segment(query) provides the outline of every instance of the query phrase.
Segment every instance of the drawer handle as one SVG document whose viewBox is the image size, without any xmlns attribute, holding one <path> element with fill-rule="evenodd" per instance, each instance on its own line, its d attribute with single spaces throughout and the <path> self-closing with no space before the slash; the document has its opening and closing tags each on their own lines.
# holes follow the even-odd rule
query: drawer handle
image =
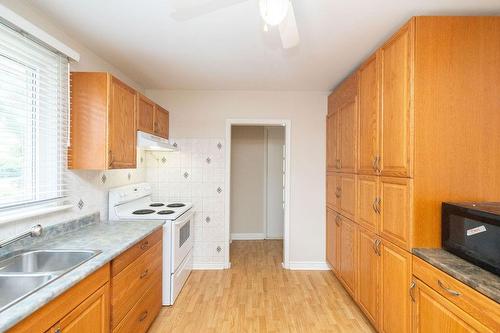
<svg viewBox="0 0 500 333">
<path fill-rule="evenodd" d="M 146 270 L 141 273 L 140 278 L 141 279 L 142 279 L 148 275 L 149 271 L 147 268 Z"/>
<path fill-rule="evenodd" d="M 443 282 L 442 281 L 438 279 L 438 285 L 443 289 L 450 294 L 454 296 L 459 296 L 461 295 L 460 292 L 457 291 L 449 288 L 445 286 Z"/>
<path fill-rule="evenodd" d="M 140 248 L 143 250 L 145 250 L 149 248 L 149 243 L 150 242 L 147 241 L 143 242 L 143 245 L 142 243 Z"/>
<path fill-rule="evenodd" d="M 148 316 L 148 312 L 147 310 L 145 311 L 140 315 L 139 320 L 140 322 L 144 321 L 147 317 Z"/>
</svg>

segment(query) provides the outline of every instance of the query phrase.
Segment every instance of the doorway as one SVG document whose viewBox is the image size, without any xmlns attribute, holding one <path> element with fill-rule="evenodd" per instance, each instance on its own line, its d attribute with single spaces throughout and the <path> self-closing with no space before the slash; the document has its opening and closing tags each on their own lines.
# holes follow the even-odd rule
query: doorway
<svg viewBox="0 0 500 333">
<path fill-rule="evenodd" d="M 286 120 L 226 120 L 226 184 L 225 231 L 226 241 L 225 268 L 230 268 L 230 241 L 235 240 L 282 240 L 283 256 L 282 266 L 288 269 L 289 245 L 289 201 L 290 129 L 290 122 Z"/>
</svg>

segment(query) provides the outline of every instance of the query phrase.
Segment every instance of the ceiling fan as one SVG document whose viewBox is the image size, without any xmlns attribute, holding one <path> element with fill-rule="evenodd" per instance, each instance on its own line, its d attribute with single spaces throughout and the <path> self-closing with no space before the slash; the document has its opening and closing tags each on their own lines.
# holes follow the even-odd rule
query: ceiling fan
<svg viewBox="0 0 500 333">
<path fill-rule="evenodd" d="M 288 49 L 295 47 L 299 44 L 300 40 L 293 7 L 291 0 L 259 0 L 259 7 L 261 16 L 264 22 L 264 31 L 267 32 L 276 27 L 279 32 L 283 48 Z M 170 16 L 179 21 L 186 21 L 209 13 L 227 8 L 242 2 L 250 0 L 177 0 L 174 5 L 174 11 Z"/>
</svg>

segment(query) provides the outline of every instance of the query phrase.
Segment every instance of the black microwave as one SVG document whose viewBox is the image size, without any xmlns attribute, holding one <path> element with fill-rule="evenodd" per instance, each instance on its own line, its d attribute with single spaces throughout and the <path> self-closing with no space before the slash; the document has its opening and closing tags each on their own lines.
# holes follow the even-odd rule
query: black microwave
<svg viewBox="0 0 500 333">
<path fill-rule="evenodd" d="M 442 203 L 442 247 L 446 250 L 482 268 L 500 276 L 500 203 Z"/>
</svg>

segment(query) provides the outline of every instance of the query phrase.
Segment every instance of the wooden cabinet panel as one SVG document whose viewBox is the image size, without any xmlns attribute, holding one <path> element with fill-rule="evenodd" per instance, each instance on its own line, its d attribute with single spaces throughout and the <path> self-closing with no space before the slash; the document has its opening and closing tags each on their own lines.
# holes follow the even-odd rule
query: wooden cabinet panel
<svg viewBox="0 0 500 333">
<path fill-rule="evenodd" d="M 361 227 L 359 229 L 358 254 L 358 271 L 357 275 L 358 279 L 358 285 L 357 289 L 358 299 L 358 304 L 375 327 L 378 327 L 379 313 L 379 300 L 380 260 L 380 243 L 381 241 L 377 235 Z"/>
<path fill-rule="evenodd" d="M 403 177 L 412 176 L 413 136 L 412 82 L 413 68 L 413 20 L 405 26 L 379 50 L 381 65 L 381 92 L 382 96 L 381 103 L 381 174 L 387 176 L 399 176 Z"/>
<path fill-rule="evenodd" d="M 380 302 L 381 306 L 380 331 L 386 333 L 401 333 L 410 332 L 411 318 L 411 300 L 409 294 L 409 287 L 411 283 L 411 254 L 405 251 L 385 240 L 382 240 L 381 249 L 381 285 Z"/>
<path fill-rule="evenodd" d="M 494 332 L 480 323 L 470 315 L 465 312 L 419 280 L 415 280 L 416 285 L 413 293 L 415 300 L 413 306 L 413 332 L 417 333 L 438 332 L 462 333 L 471 332 Z"/>
<path fill-rule="evenodd" d="M 417 257 L 413 256 L 413 275 L 447 300 L 460 308 L 489 328 L 495 332 L 500 332 L 500 305 L 492 300 L 466 285 L 434 267 Z"/>
<path fill-rule="evenodd" d="M 326 243 L 326 258 L 328 262 L 332 268 L 334 272 L 338 272 L 340 256 L 339 257 L 340 229 L 340 223 L 339 218 L 337 213 L 331 209 L 327 209 L 327 215 L 326 236 L 327 234 Z"/>
<path fill-rule="evenodd" d="M 159 242 L 128 266 L 121 272 L 112 279 L 111 316 L 112 327 L 116 327 L 126 314 L 132 307 L 152 285 L 157 279 L 161 279 L 162 273 L 162 243 Z"/>
<path fill-rule="evenodd" d="M 337 111 L 333 112 L 329 113 L 326 119 L 327 121 L 327 171 L 333 171 L 338 169 L 339 163 L 339 112 Z"/>
<path fill-rule="evenodd" d="M 340 174 L 340 210 L 343 215 L 353 220 L 354 220 L 355 216 L 356 206 L 356 176 L 353 174 Z"/>
<path fill-rule="evenodd" d="M 379 228 L 379 222 L 380 218 L 379 211 L 379 177 L 373 176 L 359 175 L 357 178 L 357 213 L 356 211 L 357 222 L 361 225 L 374 232 L 378 232 Z"/>
<path fill-rule="evenodd" d="M 100 333 L 109 332 L 109 284 L 106 284 L 93 294 L 76 308 L 72 311 L 55 326 L 54 332 L 61 333 L 70 333 L 91 332 Z"/>
<path fill-rule="evenodd" d="M 334 173 L 329 173 L 326 175 L 327 185 L 327 189 L 326 198 L 327 206 L 336 210 L 340 210 L 340 194 L 341 196 L 340 190 L 341 192 L 340 183 L 340 177 L 338 174 Z"/>
<path fill-rule="evenodd" d="M 146 332 L 158 314 L 161 308 L 162 296 L 161 278 L 157 279 L 152 286 L 127 314 L 117 327 L 113 331 L 113 333 L 126 333 L 131 332 L 138 333 L 142 333 Z"/>
<path fill-rule="evenodd" d="M 135 168 L 136 164 L 136 92 L 115 78 L 111 78 L 110 103 L 108 118 L 108 142 L 109 148 L 108 164 L 110 168 Z"/>
<path fill-rule="evenodd" d="M 168 139 L 169 135 L 169 112 L 166 110 L 157 105 L 156 104 L 155 115 L 156 119 L 155 120 L 155 133 L 159 136 Z"/>
<path fill-rule="evenodd" d="M 377 174 L 379 154 L 379 90 L 378 67 L 378 59 L 376 55 L 372 55 L 359 70 L 359 109 L 358 140 L 358 174 Z"/>
<path fill-rule="evenodd" d="M 340 223 L 340 277 L 349 293 L 355 298 L 357 282 L 356 280 L 357 274 L 357 227 L 355 223 L 345 218 L 341 217 L 339 221 Z"/>
<path fill-rule="evenodd" d="M 342 172 L 355 173 L 356 169 L 357 139 L 356 132 L 357 134 L 357 99 L 355 98 L 341 107 L 339 111 L 340 119 L 339 127 L 340 131 L 340 160 L 339 165 Z"/>
<path fill-rule="evenodd" d="M 412 211 L 412 179 L 398 178 L 380 177 L 380 196 L 381 200 L 380 207 L 380 235 L 401 247 L 410 250 L 410 244 L 411 221 Z"/>
<path fill-rule="evenodd" d="M 155 103 L 150 100 L 144 96 L 138 93 L 138 99 L 137 122 L 137 130 L 149 133 L 154 135 L 155 127 L 154 125 L 155 121 Z"/>
</svg>

